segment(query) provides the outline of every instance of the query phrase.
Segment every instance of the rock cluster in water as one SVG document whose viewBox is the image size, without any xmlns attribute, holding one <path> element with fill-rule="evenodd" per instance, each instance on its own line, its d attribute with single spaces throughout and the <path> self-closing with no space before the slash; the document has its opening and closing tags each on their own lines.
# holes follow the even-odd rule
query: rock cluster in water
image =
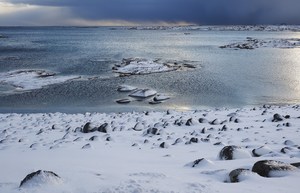
<svg viewBox="0 0 300 193">
<path fill-rule="evenodd" d="M 300 46 L 300 39 L 296 38 L 282 39 L 270 39 L 262 40 L 249 37 L 247 37 L 247 39 L 243 42 L 239 42 L 226 45 L 222 46 L 219 47 L 222 48 L 241 49 L 248 49 L 248 50 L 265 47 L 274 48 L 299 48 Z"/>
</svg>

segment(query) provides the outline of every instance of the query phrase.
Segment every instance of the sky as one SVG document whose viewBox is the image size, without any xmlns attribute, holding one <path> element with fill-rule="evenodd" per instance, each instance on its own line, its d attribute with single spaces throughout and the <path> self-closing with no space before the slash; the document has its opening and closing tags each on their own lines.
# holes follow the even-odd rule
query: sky
<svg viewBox="0 0 300 193">
<path fill-rule="evenodd" d="M 0 0 L 0 26 L 57 26 L 66 25 L 99 26 L 140 25 L 184 25 L 195 24 L 206 25 L 267 24 L 300 24 L 300 0 Z"/>
</svg>

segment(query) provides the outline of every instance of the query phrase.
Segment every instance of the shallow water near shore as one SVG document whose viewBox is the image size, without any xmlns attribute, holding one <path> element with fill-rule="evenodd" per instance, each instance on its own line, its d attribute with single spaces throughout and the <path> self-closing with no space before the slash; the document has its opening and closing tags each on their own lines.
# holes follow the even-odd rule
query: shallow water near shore
<svg viewBox="0 0 300 193">
<path fill-rule="evenodd" d="M 263 39 L 270 38 L 300 38 L 300 32 L 232 31 L 201 31 L 184 29 L 180 30 L 128 30 L 120 27 L 113 31 L 109 27 L 91 28 L 57 27 L 39 27 L 35 28 L 20 27 L 0 28 L 0 34 L 7 38 L 0 38 L 0 74 L 18 70 L 40 69 L 54 72 L 59 76 L 81 77 L 77 79 L 51 85 L 44 85 L 40 88 L 23 91 L 0 81 L 0 112 L 80 112 L 93 111 L 104 112 L 161 109 L 170 109 L 187 110 L 205 107 L 239 107 L 266 104 L 287 104 L 300 102 L 300 49 L 261 48 L 252 50 L 221 49 L 220 46 L 236 42 L 243 41 L 248 37 Z M 196 68 L 191 70 L 173 71 L 169 72 L 121 77 L 111 71 L 115 64 L 121 63 L 122 58 L 139 57 L 148 59 L 185 60 L 196 62 Z M 149 99 L 141 101 L 137 100 L 125 105 L 116 104 L 116 99 L 128 98 L 128 93 L 121 93 L 117 91 L 118 86 L 123 84 L 143 88 L 149 88 L 170 96 L 169 100 L 157 105 L 148 104 Z"/>
</svg>

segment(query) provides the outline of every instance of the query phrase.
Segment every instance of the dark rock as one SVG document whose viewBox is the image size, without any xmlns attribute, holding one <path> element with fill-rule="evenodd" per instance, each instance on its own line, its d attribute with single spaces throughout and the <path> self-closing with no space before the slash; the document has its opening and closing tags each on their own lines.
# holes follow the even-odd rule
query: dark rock
<svg viewBox="0 0 300 193">
<path fill-rule="evenodd" d="M 158 146 L 161 148 L 167 148 L 168 146 L 169 145 L 164 142 L 163 142 Z"/>
<path fill-rule="evenodd" d="M 175 144 L 183 142 L 184 141 L 180 138 L 177 138 L 173 144 L 171 145 L 175 145 Z"/>
<path fill-rule="evenodd" d="M 32 180 L 32 178 L 36 177 L 45 178 L 53 178 L 60 179 L 60 177 L 55 173 L 51 171 L 38 170 L 38 171 L 28 174 L 21 182 L 19 187 L 22 187 Z"/>
<path fill-rule="evenodd" d="M 206 138 L 201 138 L 201 141 L 204 142 L 210 142 L 210 139 Z"/>
<path fill-rule="evenodd" d="M 226 125 L 224 125 L 221 130 L 222 131 L 227 131 L 228 129 Z"/>
<path fill-rule="evenodd" d="M 292 150 L 294 150 L 290 147 L 285 147 L 281 149 L 280 152 L 285 154 Z"/>
<path fill-rule="evenodd" d="M 190 140 L 191 143 L 198 143 L 198 138 L 196 138 L 192 137 Z"/>
<path fill-rule="evenodd" d="M 149 128 L 148 130 L 147 128 L 146 134 L 158 135 L 159 134 L 159 130 L 156 128 Z"/>
<path fill-rule="evenodd" d="M 188 119 L 185 125 L 187 126 L 191 126 L 193 124 L 192 119 L 191 117 L 190 119 Z"/>
<path fill-rule="evenodd" d="M 298 163 L 291 163 L 291 165 L 296 167 L 299 168 L 300 168 L 300 162 L 296 162 Z"/>
<path fill-rule="evenodd" d="M 88 142 L 88 144 L 85 144 L 82 148 L 82 149 L 86 149 L 91 148 L 91 146 Z"/>
<path fill-rule="evenodd" d="M 115 101 L 119 104 L 127 104 L 131 102 L 131 100 L 124 98 L 126 99 L 121 99 Z"/>
<path fill-rule="evenodd" d="M 186 166 L 191 167 L 203 167 L 212 166 L 214 163 L 211 161 L 204 158 L 200 158 L 202 159 L 198 159 L 194 161 L 187 164 L 186 165 Z"/>
<path fill-rule="evenodd" d="M 93 136 L 89 138 L 89 141 L 94 141 L 98 140 L 98 136 Z"/>
<path fill-rule="evenodd" d="M 241 176 L 239 175 L 245 174 L 245 173 L 250 171 L 247 169 L 241 168 L 237 168 L 239 169 L 232 170 L 229 174 L 230 182 L 235 183 L 239 182 L 240 181 L 239 177 Z"/>
<path fill-rule="evenodd" d="M 91 128 L 90 127 L 90 122 L 87 122 L 84 126 L 81 131 L 83 133 L 89 133 Z"/>
<path fill-rule="evenodd" d="M 292 146 L 295 145 L 293 141 L 289 140 L 285 140 L 284 143 L 284 145 Z"/>
<path fill-rule="evenodd" d="M 35 135 L 39 135 L 44 132 L 43 129 L 40 129 L 38 133 Z"/>
<path fill-rule="evenodd" d="M 285 119 L 289 119 L 290 117 L 290 115 L 288 115 L 284 116 Z"/>
<path fill-rule="evenodd" d="M 253 156 L 258 157 L 259 157 L 266 154 L 271 153 L 272 153 L 272 151 L 269 147 L 265 146 L 261 146 L 261 147 L 254 149 L 252 151 Z"/>
<path fill-rule="evenodd" d="M 219 156 L 219 158 L 223 160 L 232 160 L 233 158 L 233 151 L 238 148 L 241 148 L 237 146 L 226 146 L 220 151 Z"/>
<path fill-rule="evenodd" d="M 98 132 L 107 133 L 107 129 L 108 123 L 105 123 L 103 124 L 99 127 L 97 129 Z"/>
<path fill-rule="evenodd" d="M 204 160 L 204 158 L 200 158 L 202 159 L 198 159 L 194 161 L 192 167 L 193 167 L 197 166 L 200 162 Z"/>
<path fill-rule="evenodd" d="M 75 141 L 73 142 L 79 141 L 83 139 L 82 137 L 78 137 L 72 141 Z"/>
<path fill-rule="evenodd" d="M 221 142 L 215 142 L 217 143 L 212 144 L 216 146 L 223 145 L 223 143 Z"/>
<path fill-rule="evenodd" d="M 234 120 L 234 123 L 241 123 L 241 120 L 237 118 L 237 119 Z"/>
<path fill-rule="evenodd" d="M 139 146 L 137 145 L 139 144 L 135 143 L 130 146 L 134 147 Z"/>
<path fill-rule="evenodd" d="M 252 172 L 254 172 L 260 175 L 260 176 L 267 177 L 272 177 L 271 172 L 274 171 L 293 171 L 297 169 L 297 167 L 293 166 L 293 165 L 278 161 L 272 160 L 263 160 L 255 163 L 252 168 Z M 283 173 L 280 175 L 284 175 Z"/>
<path fill-rule="evenodd" d="M 133 130 L 138 131 L 142 131 L 144 129 L 144 125 L 140 122 L 136 123 L 136 124 L 133 128 Z"/>
<path fill-rule="evenodd" d="M 218 119 L 215 119 L 209 123 L 212 125 L 219 125 L 220 123 Z"/>
<path fill-rule="evenodd" d="M 273 115 L 273 119 L 272 122 L 278 122 L 283 121 L 283 117 L 277 113 Z"/>
<path fill-rule="evenodd" d="M 225 121 L 220 122 L 220 125 L 222 125 L 227 122 L 227 120 L 223 120 Z"/>
<path fill-rule="evenodd" d="M 208 120 L 204 118 L 199 118 L 198 122 L 199 120 L 199 123 L 208 123 Z"/>
<path fill-rule="evenodd" d="M 202 134 L 205 134 L 206 132 L 206 128 L 203 128 L 201 131 Z"/>
<path fill-rule="evenodd" d="M 176 121 L 175 119 L 174 125 L 180 126 L 183 125 L 183 121 L 179 119 L 177 119 Z"/>
<path fill-rule="evenodd" d="M 9 139 L 2 139 L 1 141 L 0 139 L 0 144 L 6 143 L 8 140 Z M 30 148 L 31 148 L 31 147 L 30 146 Z"/>
<path fill-rule="evenodd" d="M 237 151 L 238 152 L 238 156 L 241 158 L 246 158 L 246 157 L 248 158 L 252 156 L 247 152 L 243 150 L 242 149 L 242 148 L 238 146 L 233 145 L 231 146 L 226 146 L 221 150 L 219 154 L 219 158 L 222 160 L 232 160 L 234 159 L 234 155 Z"/>
<path fill-rule="evenodd" d="M 206 139 L 207 138 L 212 138 L 213 136 L 214 135 L 211 134 L 207 135 Z"/>
</svg>

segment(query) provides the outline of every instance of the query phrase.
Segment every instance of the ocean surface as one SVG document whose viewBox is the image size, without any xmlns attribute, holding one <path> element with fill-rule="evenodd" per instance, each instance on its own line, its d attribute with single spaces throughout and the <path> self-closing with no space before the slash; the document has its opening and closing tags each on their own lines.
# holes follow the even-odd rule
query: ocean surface
<svg viewBox="0 0 300 193">
<path fill-rule="evenodd" d="M 87 28 L 71 27 L 0 27 L 0 79 L 12 71 L 27 70 L 44 70 L 55 72 L 58 77 L 80 77 L 75 80 L 45 85 L 41 88 L 26 90 L 19 90 L 5 81 L 0 81 L 0 112 L 87 112 L 110 112 L 156 110 L 170 109 L 187 110 L 210 107 L 241 107 L 266 104 L 291 104 L 300 103 L 300 49 L 260 48 L 252 50 L 221 49 L 220 46 L 244 40 L 248 37 L 261 39 L 272 38 L 300 38 L 300 32 L 233 31 L 202 31 L 182 29 L 152 30 L 129 30 L 125 28 L 116 28 L 112 29 L 108 27 Z M 112 71 L 112 67 L 116 64 L 121 63 L 122 58 L 139 57 L 151 60 L 157 59 L 184 60 L 196 62 L 196 69 L 178 71 L 121 77 Z M 117 104 L 115 100 L 128 97 L 128 93 L 121 93 L 117 91 L 118 86 L 123 84 L 144 88 L 149 88 L 168 95 L 170 99 L 160 104 L 152 105 L 148 103 L 149 99 L 145 100 L 137 100 L 125 105 Z"/>
</svg>

